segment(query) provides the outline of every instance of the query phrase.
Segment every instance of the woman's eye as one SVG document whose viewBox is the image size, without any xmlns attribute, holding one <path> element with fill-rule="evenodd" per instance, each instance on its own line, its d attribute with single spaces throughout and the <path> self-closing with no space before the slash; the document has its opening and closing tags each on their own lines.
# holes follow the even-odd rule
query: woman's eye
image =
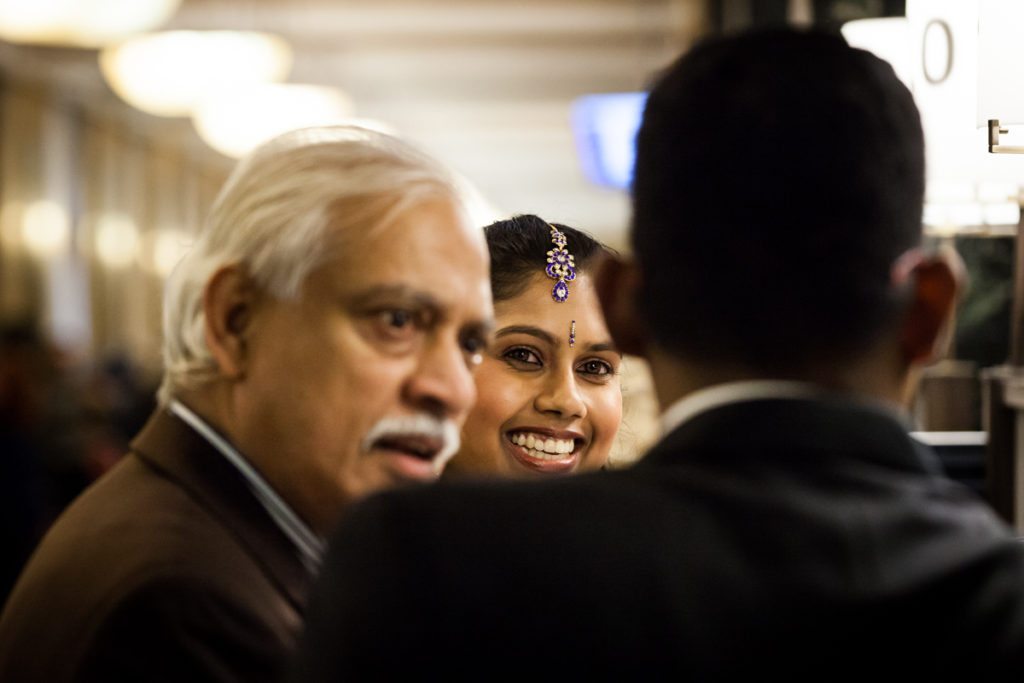
<svg viewBox="0 0 1024 683">
<path fill-rule="evenodd" d="M 579 371 L 585 374 L 597 376 L 604 376 L 613 374 L 614 370 L 610 364 L 604 361 L 591 359 L 578 366 Z"/>
<path fill-rule="evenodd" d="M 541 366 L 541 361 L 537 354 L 529 349 L 520 347 L 517 347 L 506 350 L 502 357 L 507 361 L 518 365 Z"/>
</svg>

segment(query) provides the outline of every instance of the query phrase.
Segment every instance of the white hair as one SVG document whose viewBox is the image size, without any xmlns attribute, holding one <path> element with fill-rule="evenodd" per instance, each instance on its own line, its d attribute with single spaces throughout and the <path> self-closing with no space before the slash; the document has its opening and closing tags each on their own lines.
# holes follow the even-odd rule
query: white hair
<svg viewBox="0 0 1024 683">
<path fill-rule="evenodd" d="M 341 234 L 366 233 L 432 196 L 446 197 L 465 211 L 469 188 L 443 165 L 408 144 L 389 135 L 352 126 L 332 126 L 291 131 L 264 144 L 238 164 L 220 192 L 194 245 L 172 272 L 165 285 L 163 319 L 164 376 L 157 398 L 165 405 L 178 389 L 191 389 L 216 378 L 216 365 L 206 342 L 202 296 L 210 276 L 226 265 L 237 264 L 272 296 L 282 300 L 297 299 L 308 275 L 330 255 L 328 232 Z"/>
</svg>

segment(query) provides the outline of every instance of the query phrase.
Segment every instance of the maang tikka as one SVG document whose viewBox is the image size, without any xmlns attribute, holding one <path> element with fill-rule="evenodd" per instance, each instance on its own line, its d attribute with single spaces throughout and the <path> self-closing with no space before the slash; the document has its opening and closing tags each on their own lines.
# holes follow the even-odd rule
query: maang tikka
<svg viewBox="0 0 1024 683">
<path fill-rule="evenodd" d="M 566 247 L 567 241 L 566 235 L 551 225 L 551 239 L 556 247 L 547 252 L 547 265 L 545 271 L 548 277 L 558 280 L 552 290 L 551 295 L 555 302 L 562 303 L 567 300 L 569 292 L 567 283 L 573 281 L 576 277 L 576 270 L 573 256 L 569 252 Z"/>
</svg>

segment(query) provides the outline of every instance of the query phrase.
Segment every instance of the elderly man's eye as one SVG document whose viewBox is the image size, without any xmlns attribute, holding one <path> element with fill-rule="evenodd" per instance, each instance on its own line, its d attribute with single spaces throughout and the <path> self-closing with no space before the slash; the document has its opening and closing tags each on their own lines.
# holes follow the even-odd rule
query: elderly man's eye
<svg viewBox="0 0 1024 683">
<path fill-rule="evenodd" d="M 400 309 L 392 309 L 380 310 L 373 315 L 373 325 L 379 338 L 384 341 L 393 342 L 403 342 L 410 341 L 416 334 L 420 326 L 420 321 L 414 311 Z"/>
<path fill-rule="evenodd" d="M 466 353 L 472 355 L 477 355 L 482 353 L 486 349 L 487 343 L 483 337 L 471 336 L 463 339 L 463 348 Z"/>
<path fill-rule="evenodd" d="M 467 359 L 467 363 L 470 367 L 474 367 L 478 365 L 482 362 L 483 354 L 486 350 L 488 345 L 488 340 L 484 337 L 475 334 L 464 337 L 462 341 L 462 347 Z"/>
<path fill-rule="evenodd" d="M 390 328 L 397 330 L 408 328 L 414 323 L 414 315 L 409 311 L 401 309 L 383 311 L 380 314 L 380 322 Z"/>
</svg>

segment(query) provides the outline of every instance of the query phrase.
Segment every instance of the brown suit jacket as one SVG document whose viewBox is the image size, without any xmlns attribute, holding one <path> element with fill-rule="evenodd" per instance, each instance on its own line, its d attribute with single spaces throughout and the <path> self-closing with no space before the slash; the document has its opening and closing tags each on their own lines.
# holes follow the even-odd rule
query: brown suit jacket
<svg viewBox="0 0 1024 683">
<path fill-rule="evenodd" d="M 133 443 L 130 455 L 77 499 L 56 522 L 33 555 L 0 616 L 0 681 L 166 680 L 185 681 L 276 681 L 300 630 L 309 575 L 293 547 L 252 494 L 243 478 L 206 440 L 172 414 L 159 408 Z"/>
</svg>

